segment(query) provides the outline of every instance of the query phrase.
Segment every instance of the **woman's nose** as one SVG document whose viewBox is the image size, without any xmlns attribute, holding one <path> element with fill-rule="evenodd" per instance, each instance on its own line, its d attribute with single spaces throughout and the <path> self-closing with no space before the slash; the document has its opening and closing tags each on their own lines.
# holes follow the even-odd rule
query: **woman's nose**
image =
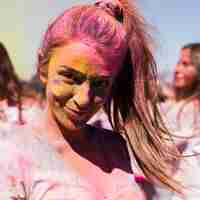
<svg viewBox="0 0 200 200">
<path fill-rule="evenodd" d="M 74 96 L 73 98 L 75 103 L 76 101 L 76 106 L 80 107 L 79 108 L 79 109 L 86 110 L 88 109 L 92 102 L 94 98 L 94 97 L 91 86 L 89 82 L 90 81 L 85 81 L 84 83 L 76 87 L 76 88 L 74 92 Z"/>
</svg>

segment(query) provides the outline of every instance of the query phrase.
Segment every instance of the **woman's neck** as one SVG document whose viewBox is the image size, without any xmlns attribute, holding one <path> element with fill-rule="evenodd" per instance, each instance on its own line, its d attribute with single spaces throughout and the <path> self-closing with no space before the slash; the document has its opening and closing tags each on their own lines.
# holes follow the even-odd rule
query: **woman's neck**
<svg viewBox="0 0 200 200">
<path fill-rule="evenodd" d="M 45 116 L 44 129 L 43 133 L 46 138 L 47 138 L 49 143 L 55 147 L 55 149 L 59 151 L 59 152 L 66 151 L 64 152 L 69 151 L 74 150 L 72 151 L 77 151 L 77 149 L 85 149 L 89 144 L 88 136 L 87 127 L 85 127 L 78 129 L 74 132 L 70 130 L 68 130 L 57 121 L 54 116 L 51 110 L 47 108 Z"/>
<path fill-rule="evenodd" d="M 175 87 L 175 91 L 176 97 L 175 99 L 177 102 L 186 100 L 193 96 L 195 92 L 195 89 L 189 89 L 191 90 L 185 89 L 176 89 Z"/>
</svg>

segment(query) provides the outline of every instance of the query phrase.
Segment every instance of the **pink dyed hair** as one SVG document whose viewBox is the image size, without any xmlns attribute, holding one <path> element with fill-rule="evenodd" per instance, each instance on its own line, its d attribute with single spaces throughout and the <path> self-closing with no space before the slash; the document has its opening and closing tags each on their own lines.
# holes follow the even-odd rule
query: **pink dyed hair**
<svg viewBox="0 0 200 200">
<path fill-rule="evenodd" d="M 41 49 L 40 48 L 39 66 L 40 64 L 44 65 L 44 62 L 49 62 L 46 59 L 53 48 L 63 45 L 70 41 L 79 41 L 84 43 L 95 48 L 103 57 L 111 63 L 116 63 L 121 64 L 128 48 L 126 36 L 126 32 L 123 27 L 121 23 L 116 21 L 113 17 L 107 14 L 101 9 L 95 6 L 82 6 L 78 7 L 74 7 L 66 11 L 53 22 L 49 27 L 45 34 Z"/>
</svg>

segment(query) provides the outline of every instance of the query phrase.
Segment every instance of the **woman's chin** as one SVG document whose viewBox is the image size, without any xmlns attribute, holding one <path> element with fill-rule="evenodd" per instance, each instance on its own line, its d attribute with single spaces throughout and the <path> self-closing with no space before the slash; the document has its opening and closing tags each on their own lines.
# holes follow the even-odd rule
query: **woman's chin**
<svg viewBox="0 0 200 200">
<path fill-rule="evenodd" d="M 81 129 L 85 127 L 86 123 L 85 120 L 75 120 L 65 117 L 66 118 L 62 118 L 58 119 L 57 117 L 57 121 L 62 125 L 62 127 L 71 132 L 77 132 L 81 130 Z"/>
<path fill-rule="evenodd" d="M 71 115 L 64 111 L 59 109 L 60 110 L 54 110 L 54 112 L 52 114 L 56 117 L 53 119 L 56 119 L 57 123 L 61 125 L 66 131 L 68 130 L 70 132 L 78 132 L 86 126 L 86 124 L 90 117 L 89 115 L 79 116 L 75 116 Z"/>
</svg>

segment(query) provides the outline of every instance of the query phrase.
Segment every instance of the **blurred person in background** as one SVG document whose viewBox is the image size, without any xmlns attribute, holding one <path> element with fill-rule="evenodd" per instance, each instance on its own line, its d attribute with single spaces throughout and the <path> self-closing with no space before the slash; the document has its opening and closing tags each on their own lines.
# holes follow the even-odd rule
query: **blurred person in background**
<svg viewBox="0 0 200 200">
<path fill-rule="evenodd" d="M 163 103 L 160 104 L 161 110 L 163 114 L 163 118 L 172 134 L 174 136 L 175 142 L 182 155 L 188 155 L 188 157 L 185 157 L 174 163 L 174 176 L 176 177 L 188 187 L 192 188 L 192 191 L 188 192 L 187 199 L 198 199 L 200 195 L 199 191 L 200 189 L 200 178 L 199 174 L 200 166 L 200 161 L 198 153 L 200 153 L 200 43 L 191 43 L 187 44 L 181 48 L 179 61 L 176 65 L 174 73 L 173 85 L 172 86 L 173 96 L 169 98 Z"/>
<path fill-rule="evenodd" d="M 23 123 L 22 114 L 21 92 L 22 87 L 21 86 L 20 80 L 15 71 L 15 69 L 12 63 L 8 53 L 5 47 L 1 41 L 0 43 L 0 121 L 3 122 L 10 122 L 19 123 L 19 124 Z M 7 108 L 14 108 L 13 112 L 10 113 L 10 110 Z"/>
<path fill-rule="evenodd" d="M 23 88 L 22 91 L 22 103 L 24 107 L 35 107 L 42 110 L 45 108 L 45 100 L 46 102 L 45 88 L 44 86 L 37 75 L 38 74 L 36 74 L 32 76 L 30 80 L 26 81 L 27 80 L 22 81 Z"/>
<path fill-rule="evenodd" d="M 4 45 L 0 41 L 0 121 L 1 127 L 10 127 L 6 125 L 15 124 L 19 124 L 21 125 L 25 123 L 32 122 L 38 115 L 41 111 L 43 105 L 45 101 L 44 98 L 44 90 L 41 89 L 39 92 L 36 86 L 40 87 L 36 80 L 26 81 L 22 81 L 18 76 L 12 63 L 7 50 Z M 32 105 L 34 101 L 34 106 Z"/>
<path fill-rule="evenodd" d="M 200 125 L 199 121 L 200 113 L 200 43 L 193 43 L 184 46 L 181 50 L 179 60 L 175 68 L 173 84 L 171 90 L 173 90 L 174 94 L 173 98 L 169 98 L 163 105 L 162 103 L 162 108 L 164 108 L 164 112 L 169 115 L 169 119 L 173 120 L 173 130 L 176 131 L 190 130 L 191 137 L 194 133 L 196 128 L 199 130 Z M 188 134 L 185 136 L 189 136 Z"/>
</svg>

